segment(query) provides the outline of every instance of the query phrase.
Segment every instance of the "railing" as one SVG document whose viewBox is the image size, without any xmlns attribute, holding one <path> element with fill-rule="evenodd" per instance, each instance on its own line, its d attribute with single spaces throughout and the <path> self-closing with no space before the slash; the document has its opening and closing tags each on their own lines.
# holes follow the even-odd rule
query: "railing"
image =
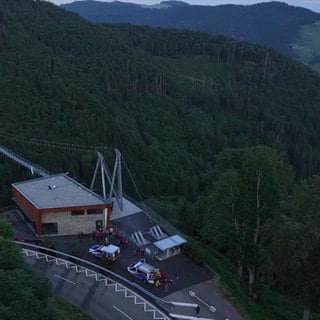
<svg viewBox="0 0 320 320">
<path fill-rule="evenodd" d="M 15 209 L 15 206 L 13 205 L 9 205 L 9 206 L 1 208 L 0 209 L 0 214 L 7 213 L 7 212 Z"/>
<path fill-rule="evenodd" d="M 148 216 L 170 234 L 172 235 L 174 234 L 178 234 L 186 239 L 186 235 L 185 235 L 166 220 L 152 209 L 143 202 L 139 202 L 127 195 L 125 195 L 125 197 L 141 209 Z"/>
<path fill-rule="evenodd" d="M 14 242 L 19 245 L 26 251 L 34 251 L 49 257 L 51 262 L 53 258 L 57 260 L 57 265 L 60 265 L 65 262 L 68 266 L 72 265 L 84 268 L 96 273 L 98 275 L 102 275 L 107 276 L 114 281 L 116 281 L 122 284 L 135 289 L 143 294 L 143 296 L 149 299 L 149 301 L 157 303 L 162 310 L 164 307 L 171 310 L 172 306 L 171 303 L 164 300 L 156 296 L 147 290 L 136 283 L 132 282 L 118 274 L 88 261 L 65 253 L 51 249 L 47 248 L 24 242 L 16 241 Z M 163 316 L 162 320 L 167 320 L 172 319 L 159 310 L 157 311 Z"/>
<path fill-rule="evenodd" d="M 5 147 L 0 145 L 0 152 L 2 153 L 14 161 L 15 161 L 32 171 L 38 174 L 43 177 L 48 177 L 52 174 L 51 173 L 37 165 L 36 165 L 22 157 L 16 154 L 10 150 Z"/>
</svg>

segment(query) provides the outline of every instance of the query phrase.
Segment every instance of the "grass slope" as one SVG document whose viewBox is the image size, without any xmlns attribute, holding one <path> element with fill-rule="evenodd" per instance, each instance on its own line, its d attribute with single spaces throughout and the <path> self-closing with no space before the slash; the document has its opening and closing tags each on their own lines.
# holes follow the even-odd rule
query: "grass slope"
<svg viewBox="0 0 320 320">
<path fill-rule="evenodd" d="M 293 44 L 292 42 L 292 47 L 299 60 L 306 64 L 310 66 L 317 71 L 320 72 L 320 23 L 314 23 L 316 24 L 305 25 L 301 26 L 299 33 L 299 37 Z"/>
<path fill-rule="evenodd" d="M 55 310 L 60 320 L 91 320 L 91 318 L 79 309 L 77 308 L 60 297 L 56 296 L 54 296 L 50 301 L 49 303 L 51 307 Z"/>
</svg>

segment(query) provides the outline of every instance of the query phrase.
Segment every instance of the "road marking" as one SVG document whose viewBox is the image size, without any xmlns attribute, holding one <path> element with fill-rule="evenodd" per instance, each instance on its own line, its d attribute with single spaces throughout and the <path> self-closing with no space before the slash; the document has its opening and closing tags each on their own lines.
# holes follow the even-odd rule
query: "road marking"
<svg viewBox="0 0 320 320">
<path fill-rule="evenodd" d="M 210 306 L 204 301 L 199 297 L 192 291 L 189 291 L 189 294 L 190 296 L 195 298 L 209 308 L 210 311 L 215 312 L 216 312 L 216 308 L 212 306 Z"/>
<path fill-rule="evenodd" d="M 197 307 L 198 304 L 193 303 L 189 303 L 177 302 L 167 301 L 170 303 L 177 306 L 193 307 L 195 307 L 193 308 Z"/>
<path fill-rule="evenodd" d="M 76 284 L 76 283 L 68 279 L 62 277 L 56 274 L 54 276 L 60 279 L 72 284 Z"/>
<path fill-rule="evenodd" d="M 204 318 L 196 316 L 190 316 L 179 314 L 175 314 L 169 313 L 170 316 L 177 319 L 194 320 L 214 320 L 216 319 L 208 318 Z"/>
<path fill-rule="evenodd" d="M 125 298 L 133 300 L 134 305 L 139 305 L 143 304 L 144 310 L 146 312 L 153 313 L 153 318 L 159 320 L 169 320 L 169 317 L 157 308 L 151 303 L 143 299 L 136 293 L 132 291 L 125 286 L 118 283 L 108 277 L 96 272 L 95 273 L 95 281 L 104 281 L 106 287 L 111 287 L 117 292 L 122 292 Z M 55 261 L 56 265 L 64 267 L 68 270 L 73 269 L 75 272 L 80 273 L 84 272 L 87 277 L 93 276 L 92 269 L 89 275 L 89 269 L 85 267 L 68 261 L 61 258 L 53 257 L 49 255 L 38 252 L 34 250 L 23 248 L 23 252 L 30 261 L 34 256 L 38 261 L 43 259 L 47 262 Z M 57 275 L 55 276 L 71 283 L 78 284 Z M 24 243 L 19 243 L 27 246 L 30 244 Z M 76 260 L 76 257 L 71 257 Z M 79 261 L 85 261 L 80 259 L 79 259 Z M 145 302 L 141 302 L 141 298 L 143 301 Z M 129 320 L 134 320 L 130 318 L 129 318 Z M 32 247 L 34 245 L 29 245 Z"/>
<path fill-rule="evenodd" d="M 114 308 L 129 319 L 129 320 L 133 320 L 131 317 L 121 310 L 114 305 L 113 304 L 113 308 Z"/>
</svg>

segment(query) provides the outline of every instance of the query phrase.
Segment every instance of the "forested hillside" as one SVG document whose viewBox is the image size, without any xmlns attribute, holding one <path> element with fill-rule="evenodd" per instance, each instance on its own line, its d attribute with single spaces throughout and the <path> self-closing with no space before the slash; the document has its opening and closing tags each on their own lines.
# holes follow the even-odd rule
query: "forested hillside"
<svg viewBox="0 0 320 320">
<path fill-rule="evenodd" d="M 49 302 L 52 297 L 52 290 L 51 285 L 47 279 L 42 278 L 24 261 L 24 257 L 19 246 L 12 241 L 13 231 L 9 221 L 0 220 L 0 251 L 1 255 L 0 262 L 0 279 L 2 287 L 0 294 L 0 317 L 5 320 L 14 319 L 20 320 L 27 318 L 37 320 L 43 319 L 54 320 L 59 319 L 55 309 L 53 309 Z"/>
<path fill-rule="evenodd" d="M 307 25 L 313 30 L 320 20 L 320 14 L 298 7 L 290 6 L 283 2 L 269 2 L 250 5 L 216 5 L 209 6 L 189 5 L 185 2 L 175 1 L 163 1 L 158 5 L 146 6 L 115 1 L 110 3 L 95 1 L 76 1 L 62 6 L 67 9 L 78 13 L 83 17 L 93 22 L 124 23 L 164 27 L 170 27 L 202 31 L 217 35 L 221 34 L 240 40 L 270 46 L 311 66 L 317 68 L 314 61 L 320 54 L 319 48 L 311 43 L 307 43 L 307 52 L 311 52 L 307 57 L 305 51 L 296 50 L 300 42 L 308 39 L 310 35 L 300 35 L 300 30 Z"/>
<path fill-rule="evenodd" d="M 299 320 L 304 309 L 304 320 L 310 319 L 311 311 L 319 313 L 320 285 L 319 267 L 320 229 L 319 216 L 320 176 L 311 176 L 320 172 L 320 141 L 319 137 L 320 75 L 303 65 L 269 48 L 198 32 L 125 25 L 94 25 L 69 12 L 43 1 L 25 0 L 1 0 L 0 5 L 0 104 L 1 116 L 0 143 L 51 172 L 67 172 L 79 181 L 89 185 L 94 169 L 97 149 L 112 160 L 112 148 L 118 148 L 123 154 L 124 191 L 138 200 L 140 196 L 188 235 L 190 247 L 216 270 L 228 285 L 230 295 L 242 294 L 238 301 L 243 304 L 249 296 L 255 302 L 244 308 L 254 320 Z M 30 173 L 0 156 L 0 194 L 2 207 L 10 202 L 10 183 L 30 177 Z M 139 190 L 138 194 L 131 180 Z"/>
<path fill-rule="evenodd" d="M 213 158 L 223 148 L 262 144 L 283 150 L 295 168 L 298 177 L 307 177 L 320 170 L 319 136 L 319 76 L 303 66 L 269 49 L 220 37 L 194 32 L 123 25 L 93 25 L 73 14 L 41 1 L 1 1 L 0 65 L 1 105 L 1 132 L 26 137 L 79 144 L 115 147 L 120 149 L 144 197 L 180 195 L 193 199 L 200 193 L 200 177 L 212 168 Z M 84 182 L 90 180 L 96 156 L 87 154 L 74 156 L 66 151 L 62 154 L 54 149 L 34 150 L 24 143 L 19 144 L 2 138 L 2 142 L 38 164 L 53 172 L 69 171 Z"/>
</svg>

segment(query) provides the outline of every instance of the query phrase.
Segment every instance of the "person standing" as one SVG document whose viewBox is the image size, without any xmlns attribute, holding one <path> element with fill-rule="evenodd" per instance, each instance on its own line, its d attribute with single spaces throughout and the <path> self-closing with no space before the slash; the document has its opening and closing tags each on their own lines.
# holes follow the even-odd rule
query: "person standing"
<svg viewBox="0 0 320 320">
<path fill-rule="evenodd" d="M 196 314 L 199 318 L 200 314 L 200 305 L 198 304 L 196 308 Z"/>
</svg>

